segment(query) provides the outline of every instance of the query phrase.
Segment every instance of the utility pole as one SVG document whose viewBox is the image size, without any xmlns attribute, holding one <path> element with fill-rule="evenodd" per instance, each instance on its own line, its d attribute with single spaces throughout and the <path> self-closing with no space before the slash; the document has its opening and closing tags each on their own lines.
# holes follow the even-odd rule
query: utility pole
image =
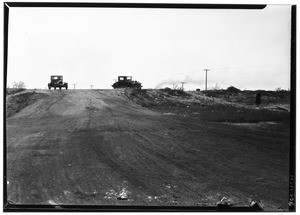
<svg viewBox="0 0 300 215">
<path fill-rule="evenodd" d="M 92 87 L 95 85 L 90 85 L 91 87 L 91 89 L 94 89 Z"/>
<path fill-rule="evenodd" d="M 205 86 L 205 90 L 207 90 L 207 71 L 211 70 L 209 69 L 204 69 L 206 72 L 206 79 Z"/>
<path fill-rule="evenodd" d="M 182 91 L 184 91 L 184 88 L 183 87 L 186 82 L 180 82 L 182 85 Z"/>
<path fill-rule="evenodd" d="M 74 86 L 74 91 L 75 89 L 75 85 L 77 84 L 73 84 Z"/>
</svg>

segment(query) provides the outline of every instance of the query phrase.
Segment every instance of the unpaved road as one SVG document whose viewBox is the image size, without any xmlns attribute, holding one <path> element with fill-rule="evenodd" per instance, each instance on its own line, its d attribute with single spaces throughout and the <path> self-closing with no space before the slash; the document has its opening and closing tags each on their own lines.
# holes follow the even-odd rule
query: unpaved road
<svg viewBox="0 0 300 215">
<path fill-rule="evenodd" d="M 280 207 L 288 209 L 289 132 L 287 126 L 272 125 L 260 129 L 194 120 L 191 118 L 172 115 L 164 115 L 148 110 L 121 97 L 112 90 L 59 90 L 53 91 L 39 90 L 43 97 L 7 119 L 7 195 L 9 202 L 17 204 L 38 204 L 97 205 L 183 205 L 188 206 L 215 205 L 223 196 L 238 205 L 248 205 L 251 199 L 260 200 L 267 210 L 276 210 Z"/>
</svg>

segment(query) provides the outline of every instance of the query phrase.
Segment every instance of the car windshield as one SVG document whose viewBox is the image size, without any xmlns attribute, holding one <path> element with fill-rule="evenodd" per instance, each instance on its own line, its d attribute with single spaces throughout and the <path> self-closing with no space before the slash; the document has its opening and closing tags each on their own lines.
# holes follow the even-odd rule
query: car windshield
<svg viewBox="0 0 300 215">
<path fill-rule="evenodd" d="M 60 76 L 55 76 L 51 78 L 54 80 L 62 79 L 62 77 Z"/>
</svg>

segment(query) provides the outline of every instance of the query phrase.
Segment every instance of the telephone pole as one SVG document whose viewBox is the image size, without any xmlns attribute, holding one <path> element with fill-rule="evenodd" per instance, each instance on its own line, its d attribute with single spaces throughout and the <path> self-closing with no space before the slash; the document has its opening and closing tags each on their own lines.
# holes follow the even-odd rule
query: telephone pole
<svg viewBox="0 0 300 215">
<path fill-rule="evenodd" d="M 211 70 L 209 69 L 204 69 L 206 72 L 206 79 L 205 86 L 205 90 L 207 90 L 207 71 Z"/>
<path fill-rule="evenodd" d="M 94 85 L 90 85 L 91 87 L 92 90 Z"/>
<path fill-rule="evenodd" d="M 184 88 L 183 87 L 186 82 L 180 82 L 182 85 L 182 91 L 184 91 Z"/>
<path fill-rule="evenodd" d="M 75 85 L 77 84 L 73 84 L 74 86 L 74 91 L 75 89 Z"/>
</svg>

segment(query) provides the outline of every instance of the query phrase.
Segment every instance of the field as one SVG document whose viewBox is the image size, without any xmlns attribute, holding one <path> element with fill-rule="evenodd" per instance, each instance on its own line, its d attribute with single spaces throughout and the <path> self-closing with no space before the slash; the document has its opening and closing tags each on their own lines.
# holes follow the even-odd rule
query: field
<svg viewBox="0 0 300 215">
<path fill-rule="evenodd" d="M 290 114 L 290 91 L 262 91 L 261 105 L 254 104 L 256 92 L 252 91 L 229 92 L 223 90 L 202 92 L 196 91 L 185 92 L 166 88 L 137 90 L 128 89 L 110 90 L 28 90 L 7 95 L 6 125 L 7 133 L 6 149 L 7 157 L 7 197 L 10 204 L 57 205 L 94 205 L 165 206 L 215 206 L 222 201 L 237 206 L 248 206 L 255 201 L 266 211 L 279 211 L 288 210 L 289 180 Z"/>
</svg>

